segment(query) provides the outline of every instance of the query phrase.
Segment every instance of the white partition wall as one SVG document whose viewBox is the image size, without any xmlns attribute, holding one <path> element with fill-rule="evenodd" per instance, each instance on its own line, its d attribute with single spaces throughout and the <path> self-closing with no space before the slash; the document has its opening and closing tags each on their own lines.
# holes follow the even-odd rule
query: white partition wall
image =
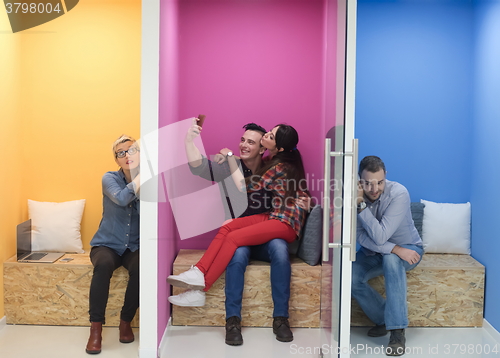
<svg viewBox="0 0 500 358">
<path fill-rule="evenodd" d="M 150 199 L 157 197 L 157 190 L 155 185 L 146 185 L 141 188 L 141 195 L 150 200 L 141 200 L 141 219 L 140 236 L 141 240 L 140 265 L 140 335 L 139 358 L 156 358 L 158 345 L 157 308 L 157 268 L 158 242 L 157 237 L 158 215 L 157 202 Z M 142 52 L 141 75 L 141 147 L 147 147 L 148 151 L 141 149 L 141 159 L 143 170 L 156 172 L 158 167 L 157 158 L 157 142 L 153 140 L 145 140 L 146 135 L 157 133 L 158 129 L 158 91 L 159 69 L 159 0 L 147 0 L 142 2 Z M 142 176 L 141 181 L 148 179 Z M 147 162 L 149 168 L 145 168 Z"/>
</svg>

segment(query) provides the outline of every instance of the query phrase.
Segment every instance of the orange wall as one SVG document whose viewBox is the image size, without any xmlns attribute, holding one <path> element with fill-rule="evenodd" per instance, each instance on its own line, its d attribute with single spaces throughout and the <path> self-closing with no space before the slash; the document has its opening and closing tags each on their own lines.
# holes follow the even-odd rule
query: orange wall
<svg viewBox="0 0 500 358">
<path fill-rule="evenodd" d="M 0 11 L 0 76 L 1 114 L 0 131 L 9 146 L 9 157 L 4 175 L 8 174 L 9 189 L 2 209 L 9 215 L 0 215 L 0 250 L 2 261 L 15 254 L 15 225 L 28 218 L 27 199 L 57 202 L 80 199 L 87 200 L 82 222 L 82 238 L 85 250 L 90 248 L 89 243 L 99 224 L 102 212 L 101 176 L 107 171 L 117 169 L 111 150 L 112 143 L 122 132 L 139 138 L 140 114 L 141 4 L 141 0 L 81 0 L 74 9 L 57 19 L 31 29 L 11 35 L 6 13 Z M 0 317 L 3 316 L 3 289 L 0 293 Z M 10 178 L 11 171 L 15 174 Z"/>
<path fill-rule="evenodd" d="M 2 140 L 0 147 L 2 159 L 2 188 L 0 196 L 2 204 L 0 208 L 0 262 L 5 261 L 15 253 L 15 238 L 16 225 L 22 218 L 21 189 L 23 185 L 22 166 L 23 160 L 22 155 L 21 120 L 17 112 L 18 107 L 17 102 L 19 87 L 17 80 L 19 71 L 19 67 L 16 59 L 19 52 L 19 45 L 13 36 L 3 31 L 9 26 L 5 11 L 0 11 L 0 55 L 0 109 L 0 133 Z M 0 318 L 2 318 L 4 310 L 3 293 L 3 265 L 0 265 Z"/>
</svg>

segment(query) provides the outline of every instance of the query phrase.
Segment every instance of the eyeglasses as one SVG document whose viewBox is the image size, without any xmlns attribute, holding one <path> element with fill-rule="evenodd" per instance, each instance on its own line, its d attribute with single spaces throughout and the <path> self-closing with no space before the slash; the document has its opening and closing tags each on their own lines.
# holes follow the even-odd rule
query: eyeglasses
<svg viewBox="0 0 500 358">
<path fill-rule="evenodd" d="M 130 147 L 128 150 L 124 151 L 120 151 L 115 153 L 115 156 L 118 158 L 124 158 L 128 152 L 129 155 L 133 155 L 135 154 L 140 150 L 135 147 Z"/>
</svg>

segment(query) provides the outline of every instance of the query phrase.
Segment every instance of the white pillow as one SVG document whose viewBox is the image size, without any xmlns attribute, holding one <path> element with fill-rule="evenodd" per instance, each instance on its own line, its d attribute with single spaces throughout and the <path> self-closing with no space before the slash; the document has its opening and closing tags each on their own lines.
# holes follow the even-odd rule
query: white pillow
<svg viewBox="0 0 500 358">
<path fill-rule="evenodd" d="M 470 233 L 471 211 L 469 202 L 461 204 L 441 203 L 437 203 L 424 200 L 420 201 L 425 205 L 423 219 L 422 237 L 425 253 L 470 254 Z"/>
<path fill-rule="evenodd" d="M 85 199 L 58 203 L 52 202 L 40 202 L 28 200 L 29 215 L 32 221 L 32 251 L 64 252 L 71 253 L 84 253 L 81 239 L 80 226 L 85 204 Z"/>
</svg>

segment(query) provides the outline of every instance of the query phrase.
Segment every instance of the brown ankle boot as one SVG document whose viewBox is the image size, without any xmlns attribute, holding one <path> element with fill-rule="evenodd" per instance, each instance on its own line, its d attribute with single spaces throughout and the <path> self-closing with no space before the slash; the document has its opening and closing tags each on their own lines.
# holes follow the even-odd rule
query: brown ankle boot
<svg viewBox="0 0 500 358">
<path fill-rule="evenodd" d="M 131 327 L 131 323 L 123 320 L 120 320 L 119 329 L 119 341 L 122 343 L 130 343 L 134 341 L 134 335 Z"/>
<path fill-rule="evenodd" d="M 86 353 L 91 354 L 98 354 L 101 352 L 102 332 L 102 322 L 91 322 L 90 332 L 90 336 L 86 347 Z"/>
</svg>

